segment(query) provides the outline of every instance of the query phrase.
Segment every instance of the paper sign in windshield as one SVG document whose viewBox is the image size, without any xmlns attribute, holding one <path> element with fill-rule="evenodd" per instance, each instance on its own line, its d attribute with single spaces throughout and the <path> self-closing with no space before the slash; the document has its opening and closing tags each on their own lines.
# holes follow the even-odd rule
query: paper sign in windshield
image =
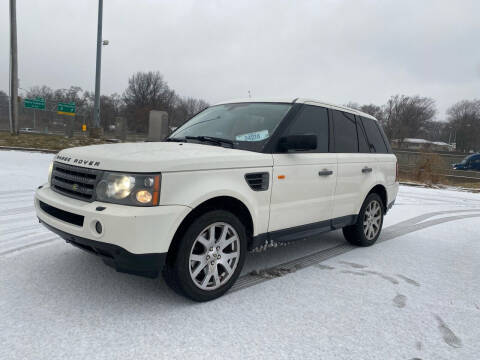
<svg viewBox="0 0 480 360">
<path fill-rule="evenodd" d="M 268 130 L 263 130 L 259 131 L 245 134 L 237 135 L 236 138 L 237 141 L 260 141 L 268 138 L 269 134 Z"/>
</svg>

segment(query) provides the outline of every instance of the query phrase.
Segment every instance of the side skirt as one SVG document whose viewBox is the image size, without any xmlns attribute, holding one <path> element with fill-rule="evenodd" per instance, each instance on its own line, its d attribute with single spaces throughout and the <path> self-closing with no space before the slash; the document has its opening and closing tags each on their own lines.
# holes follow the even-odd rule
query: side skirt
<svg viewBox="0 0 480 360">
<path fill-rule="evenodd" d="M 269 243 L 272 242 L 280 243 L 300 240 L 318 235 L 323 233 L 341 228 L 356 223 L 357 219 L 357 215 L 350 215 L 304 225 L 289 228 L 266 233 L 261 234 L 254 236 L 249 248 L 251 250 Z"/>
</svg>

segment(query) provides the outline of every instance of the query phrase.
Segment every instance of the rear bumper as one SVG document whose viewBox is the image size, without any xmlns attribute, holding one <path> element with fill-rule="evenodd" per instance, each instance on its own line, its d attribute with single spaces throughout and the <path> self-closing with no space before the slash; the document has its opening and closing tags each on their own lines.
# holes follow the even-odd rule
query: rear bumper
<svg viewBox="0 0 480 360">
<path fill-rule="evenodd" d="M 84 238 L 70 234 L 49 225 L 39 219 L 42 224 L 51 231 L 57 234 L 71 244 L 83 250 L 93 254 L 99 256 L 103 259 L 104 263 L 116 269 L 115 271 L 153 278 L 157 277 L 165 264 L 167 253 L 133 254 L 121 247 L 116 245 L 105 243 Z"/>
<path fill-rule="evenodd" d="M 390 210 L 393 206 L 395 202 L 396 198 L 398 194 L 399 188 L 399 183 L 397 182 L 393 183 L 395 184 L 388 185 L 386 186 L 387 194 L 387 206 L 386 211 Z"/>
</svg>

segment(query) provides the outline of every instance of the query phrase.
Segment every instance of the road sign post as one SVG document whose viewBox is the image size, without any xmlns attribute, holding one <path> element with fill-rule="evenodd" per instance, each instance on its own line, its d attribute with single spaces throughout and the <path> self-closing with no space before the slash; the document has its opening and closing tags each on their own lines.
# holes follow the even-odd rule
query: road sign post
<svg viewBox="0 0 480 360">
<path fill-rule="evenodd" d="M 75 116 L 76 112 L 76 104 L 74 103 L 58 103 L 57 108 L 57 113 L 61 115 Z"/>
</svg>

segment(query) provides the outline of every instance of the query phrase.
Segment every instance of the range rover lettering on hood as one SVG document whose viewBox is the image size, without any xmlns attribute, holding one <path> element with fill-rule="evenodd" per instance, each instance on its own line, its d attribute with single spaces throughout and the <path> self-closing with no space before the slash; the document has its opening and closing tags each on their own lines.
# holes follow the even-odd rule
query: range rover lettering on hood
<svg viewBox="0 0 480 360">
<path fill-rule="evenodd" d="M 100 162 L 98 161 L 91 160 L 87 159 L 83 159 L 73 158 L 69 156 L 63 155 L 58 155 L 60 154 L 56 155 L 55 160 L 56 160 L 73 164 L 78 165 L 96 166 L 100 166 Z"/>
</svg>

